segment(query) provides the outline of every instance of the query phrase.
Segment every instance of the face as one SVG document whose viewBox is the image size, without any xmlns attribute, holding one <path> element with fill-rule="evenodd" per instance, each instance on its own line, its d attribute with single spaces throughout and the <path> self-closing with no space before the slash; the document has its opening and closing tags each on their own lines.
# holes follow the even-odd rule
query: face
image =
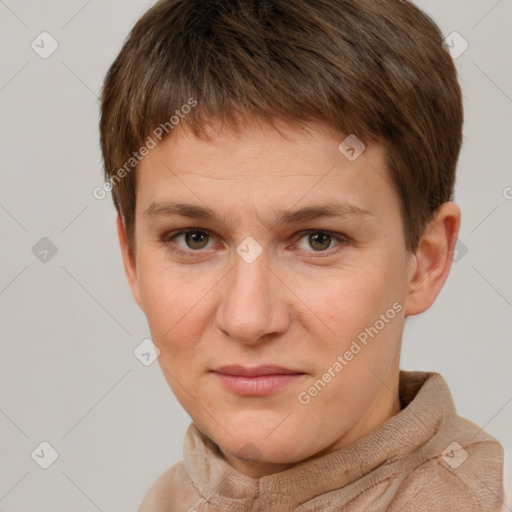
<svg viewBox="0 0 512 512">
<path fill-rule="evenodd" d="M 211 141 L 199 139 L 182 129 L 150 151 L 138 168 L 134 261 L 128 257 L 122 228 L 120 234 L 125 253 L 125 265 L 134 296 L 147 317 L 153 341 L 160 350 L 159 362 L 171 389 L 200 430 L 217 443 L 230 464 L 251 477 L 268 474 L 343 446 L 368 433 L 400 409 L 397 396 L 399 354 L 414 255 L 406 251 L 400 210 L 400 201 L 387 176 L 382 146 L 370 145 L 352 162 L 337 148 L 346 136 L 337 136 L 321 124 L 309 124 L 309 132 L 282 123 L 279 132 L 269 126 L 251 124 L 239 134 L 210 129 Z"/>
</svg>

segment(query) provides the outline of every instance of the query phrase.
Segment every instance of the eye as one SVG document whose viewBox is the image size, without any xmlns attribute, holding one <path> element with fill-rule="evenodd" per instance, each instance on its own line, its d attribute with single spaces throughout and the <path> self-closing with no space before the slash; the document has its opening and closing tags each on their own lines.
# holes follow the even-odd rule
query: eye
<svg viewBox="0 0 512 512">
<path fill-rule="evenodd" d="M 178 252 L 197 252 L 203 249 L 207 248 L 207 244 L 210 239 L 210 235 L 207 231 L 196 229 L 187 229 L 166 235 L 162 238 L 162 242 L 166 245 L 177 245 L 177 248 L 172 248 Z M 176 242 L 179 238 L 183 240 L 183 246 Z"/>
<path fill-rule="evenodd" d="M 332 248 L 333 241 L 337 241 L 335 247 L 342 246 L 349 243 L 348 237 L 338 234 L 332 234 L 328 232 L 310 230 L 306 232 L 303 232 L 299 242 L 304 239 L 306 239 L 306 244 L 314 250 L 311 251 L 306 247 L 299 245 L 299 249 L 311 252 L 327 252 L 328 248 Z"/>
<path fill-rule="evenodd" d="M 200 252 L 204 249 L 212 248 L 212 245 L 208 246 L 209 241 L 213 243 L 212 236 L 209 232 L 202 229 L 193 228 L 189 228 L 163 235 L 160 239 L 164 245 L 168 246 L 174 251 L 189 256 Z M 302 233 L 296 244 L 301 251 L 312 253 L 321 253 L 332 252 L 328 249 L 333 249 L 333 242 L 336 242 L 334 248 L 339 247 L 340 249 L 351 242 L 350 238 L 341 234 L 334 234 L 329 232 L 316 230 L 309 230 Z M 305 239 L 305 243 L 299 243 Z M 182 239 L 181 243 L 177 242 Z"/>
</svg>

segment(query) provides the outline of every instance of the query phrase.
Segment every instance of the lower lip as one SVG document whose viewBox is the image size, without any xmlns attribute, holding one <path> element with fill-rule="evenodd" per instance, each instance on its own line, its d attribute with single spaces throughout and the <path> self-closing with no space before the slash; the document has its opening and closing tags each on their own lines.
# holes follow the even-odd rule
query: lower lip
<svg viewBox="0 0 512 512">
<path fill-rule="evenodd" d="M 223 386 L 236 393 L 249 396 L 261 396 L 270 394 L 290 384 L 295 382 L 300 378 L 305 376 L 305 374 L 284 374 L 266 375 L 250 377 L 226 374 L 214 372 L 217 377 Z"/>
</svg>

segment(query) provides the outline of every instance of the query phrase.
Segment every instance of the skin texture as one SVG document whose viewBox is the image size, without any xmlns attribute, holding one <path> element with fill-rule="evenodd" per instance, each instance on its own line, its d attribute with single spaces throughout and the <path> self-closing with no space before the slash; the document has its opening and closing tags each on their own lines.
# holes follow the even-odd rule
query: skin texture
<svg viewBox="0 0 512 512">
<path fill-rule="evenodd" d="M 398 196 L 387 177 L 382 146 L 373 143 L 352 163 L 337 149 L 343 138 L 319 123 L 310 123 L 307 132 L 282 121 L 279 131 L 267 125 L 251 121 L 238 135 L 214 123 L 209 126 L 211 141 L 198 139 L 181 128 L 150 151 L 138 168 L 134 259 L 129 254 L 122 220 L 118 218 L 118 231 L 126 274 L 135 299 L 147 317 L 153 341 L 161 351 L 159 362 L 172 391 L 200 430 L 218 444 L 226 460 L 241 473 L 254 478 L 284 470 L 298 462 L 341 448 L 370 432 L 400 410 L 398 391 L 399 359 L 405 316 L 419 314 L 431 306 L 449 274 L 452 253 L 460 225 L 460 210 L 453 201 L 440 206 L 414 254 L 406 251 Z M 270 363 L 306 373 L 292 383 L 264 397 L 242 396 L 222 387 L 212 369 L 229 363 L 251 367 Z M 396 302 L 403 308 L 305 405 L 297 397 L 324 375 L 364 329 L 374 325 Z M 324 217 L 275 227 L 275 212 L 341 199 L 370 211 L 371 215 L 349 215 L 344 218 Z M 223 222 L 144 213 L 152 203 L 179 201 L 213 209 L 223 218 Z M 248 264 L 235 250 L 250 235 L 264 250 L 254 262 Z M 185 227 L 203 231 L 195 242 L 179 234 L 166 245 L 162 239 Z M 330 237 L 310 241 L 315 232 L 349 236 L 348 244 Z"/>
</svg>

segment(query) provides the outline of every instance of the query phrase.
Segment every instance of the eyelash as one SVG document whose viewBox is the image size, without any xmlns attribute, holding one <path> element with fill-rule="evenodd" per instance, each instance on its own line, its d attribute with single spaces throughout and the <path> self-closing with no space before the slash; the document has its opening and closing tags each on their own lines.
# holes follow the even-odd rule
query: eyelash
<svg viewBox="0 0 512 512">
<path fill-rule="evenodd" d="M 190 233 L 202 233 L 214 238 L 214 235 L 206 229 L 192 228 L 186 228 L 178 231 L 163 235 L 160 239 L 164 246 L 168 247 L 173 251 L 188 257 L 192 257 L 203 252 L 203 249 L 195 250 L 184 250 L 172 242 L 174 238 L 180 235 Z M 330 236 L 338 242 L 338 244 L 334 249 L 339 248 L 333 252 L 337 252 L 343 247 L 352 243 L 352 240 L 346 235 L 339 233 L 315 229 L 308 229 L 297 234 L 299 235 L 297 242 L 306 236 L 312 234 L 321 234 Z M 305 251 L 315 253 L 319 256 L 309 256 L 312 257 L 323 257 L 320 255 L 325 254 L 332 255 L 331 248 L 323 251 Z"/>
</svg>

